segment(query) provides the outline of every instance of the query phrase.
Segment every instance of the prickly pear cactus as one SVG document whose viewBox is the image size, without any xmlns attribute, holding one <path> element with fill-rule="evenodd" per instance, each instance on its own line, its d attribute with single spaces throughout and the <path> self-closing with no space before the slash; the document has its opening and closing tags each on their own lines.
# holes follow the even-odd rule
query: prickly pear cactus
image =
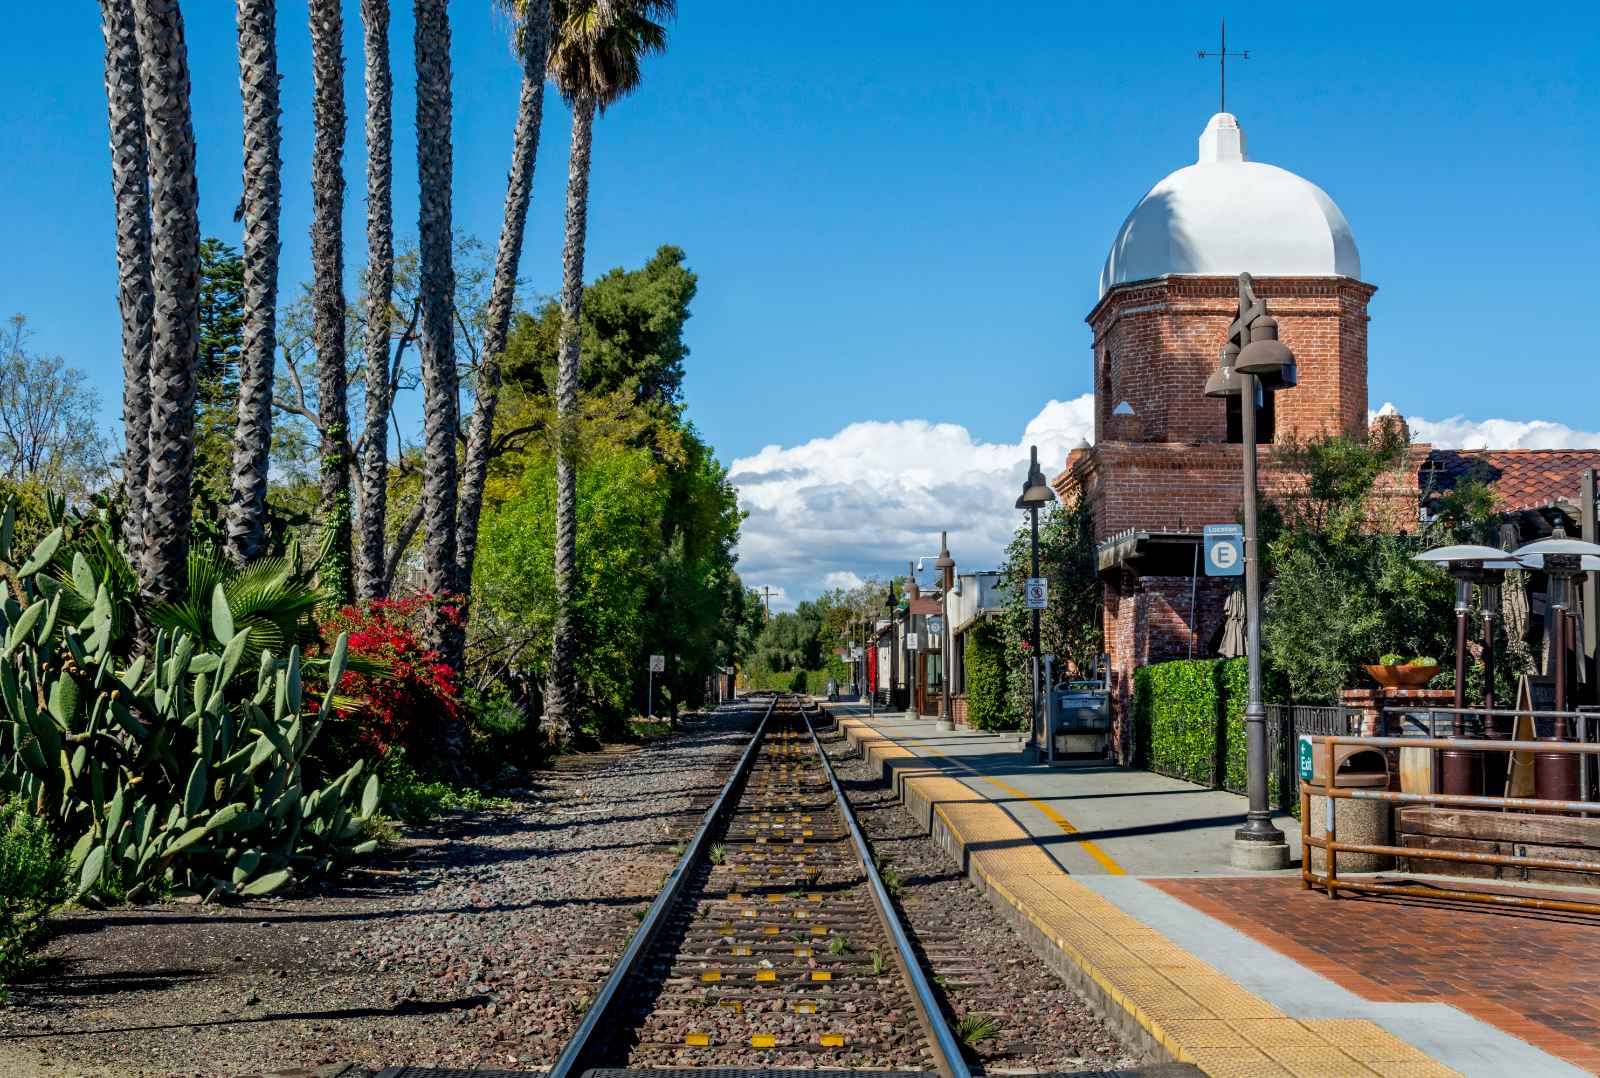
<svg viewBox="0 0 1600 1078">
<path fill-rule="evenodd" d="M 0 517 L 0 567 L 6 591 L 0 607 L 0 791 L 27 800 L 71 846 L 80 894 L 103 882 L 133 899 L 159 882 L 212 897 L 266 895 L 304 877 L 320 875 L 376 847 L 361 835 L 378 807 L 379 780 L 360 765 L 315 788 L 307 756 L 332 708 L 331 692 L 318 709 L 304 706 L 300 652 L 292 647 L 284 658 L 263 653 L 253 678 L 239 667 L 247 647 L 245 633 L 233 633 L 219 586 L 212 629 L 223 643 L 220 652 L 201 651 L 187 633 L 159 633 L 143 656 L 126 663 L 111 651 L 119 614 L 106 587 L 80 553 L 66 559 L 62 527 L 48 534 L 19 566 L 12 561 L 13 507 L 8 504 Z M 336 687 L 345 668 L 346 639 L 341 635 L 328 662 L 327 685 Z"/>
</svg>

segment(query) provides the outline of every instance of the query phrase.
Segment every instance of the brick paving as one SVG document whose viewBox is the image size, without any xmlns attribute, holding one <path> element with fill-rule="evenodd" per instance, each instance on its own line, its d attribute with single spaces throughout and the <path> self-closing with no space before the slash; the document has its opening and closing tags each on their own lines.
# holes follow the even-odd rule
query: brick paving
<svg viewBox="0 0 1600 1078">
<path fill-rule="evenodd" d="M 1595 971 L 1600 965 L 1600 918 L 1582 915 L 1480 908 L 1376 896 L 1330 900 L 1322 893 L 1303 890 L 1297 878 L 1206 878 L 1149 880 L 1190 905 L 1230 925 L 1365 998 L 1382 1002 L 1445 1002 L 1584 1069 L 1600 1073 L 1600 997 L 1595 994 Z"/>
</svg>

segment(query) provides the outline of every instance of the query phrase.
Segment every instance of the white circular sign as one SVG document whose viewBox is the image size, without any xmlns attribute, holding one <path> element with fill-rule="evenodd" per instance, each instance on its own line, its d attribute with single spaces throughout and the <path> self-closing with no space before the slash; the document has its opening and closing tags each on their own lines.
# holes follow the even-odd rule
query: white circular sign
<svg viewBox="0 0 1600 1078">
<path fill-rule="evenodd" d="M 1232 568 L 1238 560 L 1238 550 L 1235 544 L 1224 542 L 1212 545 L 1209 552 L 1211 562 L 1217 569 L 1224 570 Z"/>
</svg>

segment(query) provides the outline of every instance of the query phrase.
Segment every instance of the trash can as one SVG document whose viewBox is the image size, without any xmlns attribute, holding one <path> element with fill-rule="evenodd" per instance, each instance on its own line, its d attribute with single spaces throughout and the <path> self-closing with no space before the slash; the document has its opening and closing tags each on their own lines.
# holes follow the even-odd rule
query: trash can
<svg viewBox="0 0 1600 1078">
<path fill-rule="evenodd" d="M 1373 845 L 1390 845 L 1392 812 L 1389 801 L 1335 798 L 1337 841 Z M 1334 746 L 1334 786 L 1341 788 L 1387 789 L 1389 783 L 1389 764 L 1387 756 L 1379 749 L 1358 745 L 1341 745 Z M 1327 809 L 1327 787 L 1325 738 L 1310 736 L 1312 762 L 1310 808 L 1310 835 L 1320 838 L 1326 835 Z M 1341 853 L 1338 862 L 1340 872 L 1372 872 L 1393 868 L 1393 857 L 1363 853 Z M 1308 847 L 1312 872 L 1326 873 L 1326 852 L 1318 847 Z"/>
</svg>

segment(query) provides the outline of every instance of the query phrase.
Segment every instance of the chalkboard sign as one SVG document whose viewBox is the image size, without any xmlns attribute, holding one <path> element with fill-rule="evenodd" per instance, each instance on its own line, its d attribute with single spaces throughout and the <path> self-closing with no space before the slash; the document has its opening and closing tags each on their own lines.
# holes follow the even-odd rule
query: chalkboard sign
<svg viewBox="0 0 1600 1078">
<path fill-rule="evenodd" d="M 1555 677 L 1523 674 L 1519 688 L 1517 710 L 1547 711 L 1555 710 L 1556 704 Z"/>
</svg>

